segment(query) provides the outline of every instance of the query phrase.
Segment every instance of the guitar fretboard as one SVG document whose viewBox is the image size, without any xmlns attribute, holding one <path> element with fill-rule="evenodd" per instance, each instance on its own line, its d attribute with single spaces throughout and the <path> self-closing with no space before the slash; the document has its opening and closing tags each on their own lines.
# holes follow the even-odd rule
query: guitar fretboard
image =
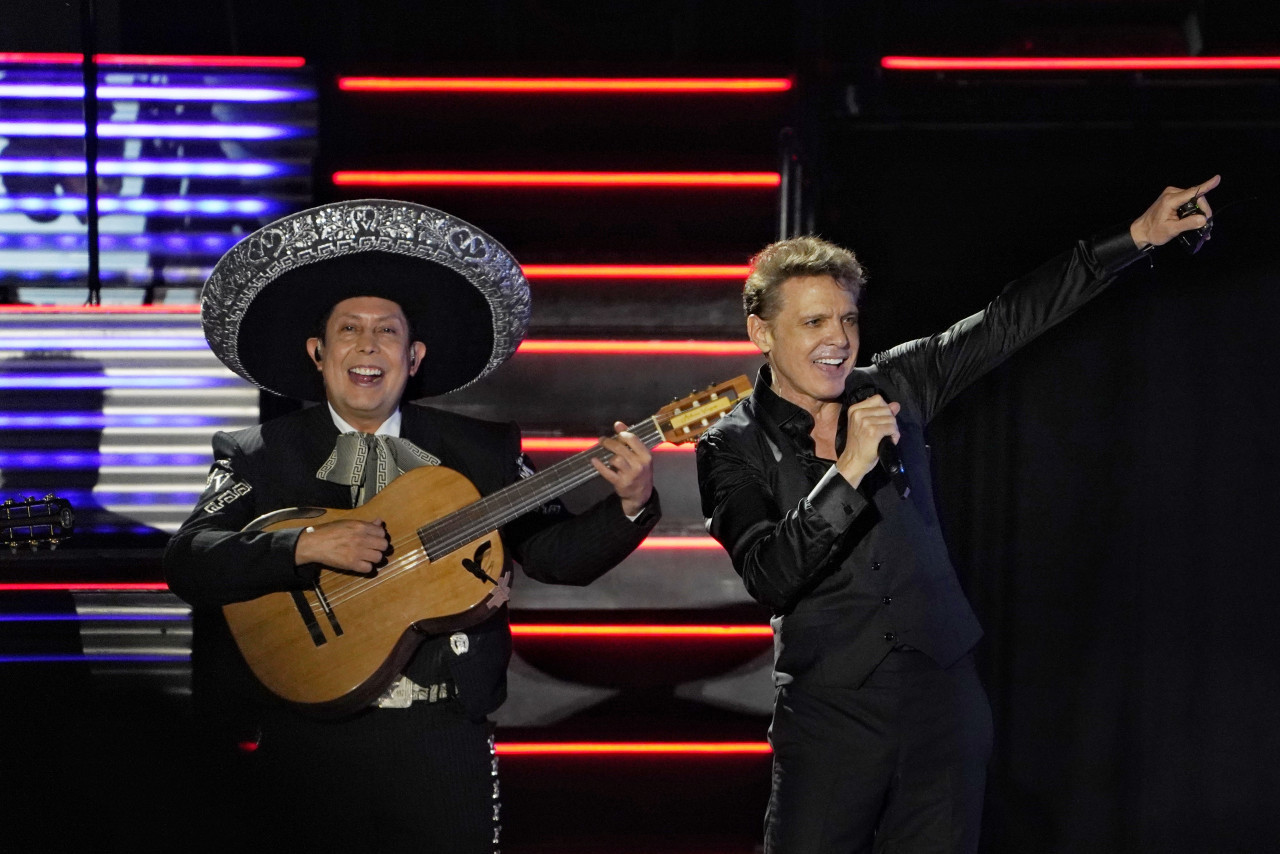
<svg viewBox="0 0 1280 854">
<path fill-rule="evenodd" d="M 590 448 L 554 464 L 546 469 L 419 528 L 417 534 L 429 559 L 436 560 L 600 475 L 589 461 L 595 458 L 606 464 L 614 455 L 598 442 Z M 651 417 L 627 429 L 651 449 L 663 440 L 663 434 L 655 418 Z"/>
</svg>

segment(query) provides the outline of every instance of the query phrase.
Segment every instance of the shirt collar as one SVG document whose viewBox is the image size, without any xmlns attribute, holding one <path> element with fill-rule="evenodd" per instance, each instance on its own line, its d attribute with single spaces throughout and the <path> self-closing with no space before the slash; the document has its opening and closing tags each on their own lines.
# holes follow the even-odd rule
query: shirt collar
<svg viewBox="0 0 1280 854">
<path fill-rule="evenodd" d="M 399 438 L 401 431 L 402 414 L 399 408 L 378 427 L 373 435 L 382 435 Z M 343 419 L 331 405 L 333 404 L 326 402 L 332 420 L 339 433 L 362 432 L 357 430 Z"/>
<path fill-rule="evenodd" d="M 814 421 L 811 415 L 798 406 L 776 394 L 772 389 L 772 373 L 769 364 L 761 365 L 754 388 L 753 395 L 766 414 L 786 432 L 793 436 L 801 435 L 808 437 L 814 427 Z"/>
<path fill-rule="evenodd" d="M 812 454 L 814 447 L 812 433 L 815 423 L 811 414 L 800 407 L 776 394 L 772 389 L 772 373 L 769 364 L 764 364 L 759 371 L 752 397 L 764 413 L 800 448 Z M 843 417 L 838 421 L 836 442 L 838 451 L 843 448 L 847 426 Z"/>
</svg>

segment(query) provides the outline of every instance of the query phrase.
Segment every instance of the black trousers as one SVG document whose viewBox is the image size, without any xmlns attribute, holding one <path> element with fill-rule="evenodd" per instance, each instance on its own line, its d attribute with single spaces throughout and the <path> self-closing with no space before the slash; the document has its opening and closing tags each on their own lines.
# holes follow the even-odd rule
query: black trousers
<svg viewBox="0 0 1280 854">
<path fill-rule="evenodd" d="M 778 688 L 770 737 L 774 752 L 772 790 L 765 823 L 765 854 L 846 854 L 908 852 L 915 854 L 974 852 L 977 848 L 986 774 L 993 738 L 990 707 L 969 655 L 945 670 L 917 650 L 894 650 L 859 688 Z"/>
<path fill-rule="evenodd" d="M 217 799 L 222 807 L 217 837 L 252 841 L 253 850 L 316 852 L 414 852 L 418 854 L 490 854 L 498 848 L 500 793 L 490 724 L 468 720 L 455 702 L 433 704 L 417 703 L 406 709 L 371 709 L 352 719 L 338 722 L 312 720 L 284 710 L 269 713 L 263 722 L 258 749 L 235 757 L 235 773 L 223 775 Z"/>
</svg>

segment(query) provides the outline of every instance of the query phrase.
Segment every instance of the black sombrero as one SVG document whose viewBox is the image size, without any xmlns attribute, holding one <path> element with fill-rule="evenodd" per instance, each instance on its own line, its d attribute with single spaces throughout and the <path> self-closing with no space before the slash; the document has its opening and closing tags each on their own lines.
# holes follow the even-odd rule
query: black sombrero
<svg viewBox="0 0 1280 854">
<path fill-rule="evenodd" d="M 514 353 L 527 329 L 531 308 L 528 284 L 518 263 L 502 245 L 477 227 L 436 209 L 403 201 L 359 200 L 324 205 L 287 216 L 245 237 L 218 261 L 201 294 L 203 331 L 212 350 L 228 368 L 261 388 L 283 396 L 312 400 L 324 400 L 323 380 L 304 350 L 319 318 L 340 301 L 357 295 L 391 299 L 403 307 L 416 339 L 427 343 L 426 361 L 406 387 L 406 399 L 443 394 L 466 386 L 493 371 Z"/>
</svg>

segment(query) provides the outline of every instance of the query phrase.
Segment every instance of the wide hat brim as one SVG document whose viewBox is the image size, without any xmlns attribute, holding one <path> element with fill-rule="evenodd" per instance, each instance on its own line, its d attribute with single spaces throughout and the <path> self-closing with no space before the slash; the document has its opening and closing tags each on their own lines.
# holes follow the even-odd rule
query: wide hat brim
<svg viewBox="0 0 1280 854">
<path fill-rule="evenodd" d="M 317 333 L 319 321 L 339 302 L 350 297 L 374 295 L 400 304 L 417 339 L 427 344 L 426 358 L 404 392 L 407 399 L 439 395 L 467 386 L 494 370 L 515 352 L 528 327 L 531 304 L 528 284 L 517 262 L 501 244 L 477 227 L 439 210 L 409 202 L 375 199 L 332 203 L 289 215 L 247 236 L 221 258 L 203 288 L 201 299 L 203 332 L 213 352 L 229 368 L 253 384 L 279 395 L 306 400 L 325 400 L 322 377 L 306 351 L 306 340 Z"/>
</svg>

